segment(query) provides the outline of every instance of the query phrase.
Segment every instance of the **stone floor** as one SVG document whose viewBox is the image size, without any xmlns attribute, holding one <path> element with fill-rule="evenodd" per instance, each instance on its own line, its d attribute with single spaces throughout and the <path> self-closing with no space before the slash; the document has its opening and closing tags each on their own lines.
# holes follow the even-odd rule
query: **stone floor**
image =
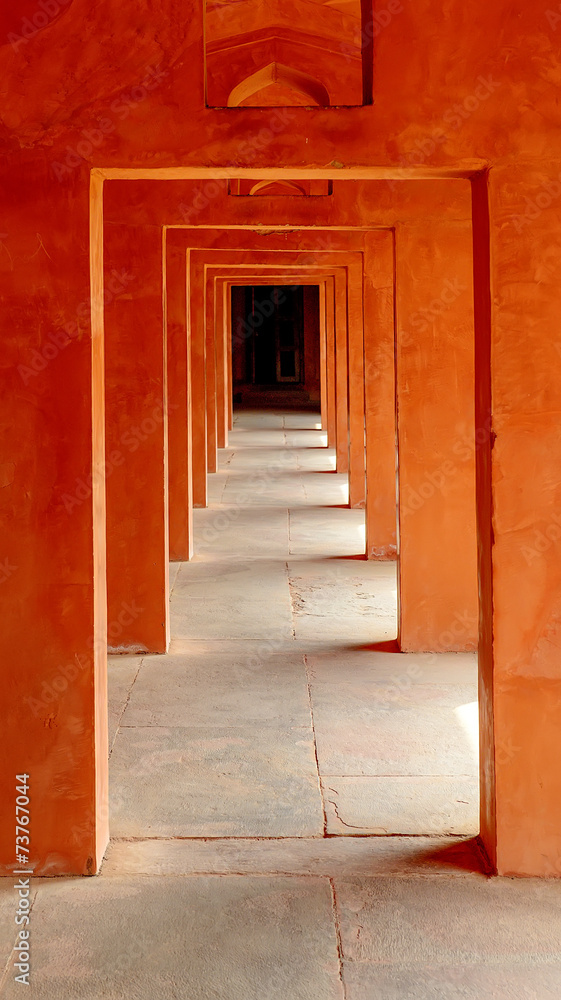
<svg viewBox="0 0 561 1000">
<path fill-rule="evenodd" d="M 32 916 L 32 998 L 238 1000 L 402 1000 L 561 997 L 561 882 L 488 878 L 477 843 L 476 664 L 468 654 L 405 656 L 389 650 L 396 633 L 395 566 L 364 561 L 364 514 L 346 508 L 347 478 L 334 472 L 334 458 L 312 413 L 241 413 L 211 483 L 209 508 L 195 512 L 196 557 L 171 569 L 172 644 L 167 656 L 113 657 L 110 662 L 111 842 L 101 874 L 95 879 L 35 880 Z M 22 986 L 13 982 L 14 892 L 6 880 L 0 897 L 0 933 L 5 969 L 0 996 L 15 997 Z"/>
<path fill-rule="evenodd" d="M 320 837 L 326 834 L 476 834 L 478 830 L 477 763 L 475 748 L 476 664 L 473 655 L 407 656 L 368 648 L 396 636 L 396 565 L 357 558 L 364 550 L 364 514 L 347 508 L 347 477 L 333 472 L 334 458 L 312 413 L 245 413 L 238 418 L 227 449 L 221 453 L 219 473 L 210 477 L 208 509 L 195 511 L 196 559 L 171 568 L 171 650 L 168 656 L 111 659 L 112 699 L 111 812 L 113 837 Z"/>
</svg>

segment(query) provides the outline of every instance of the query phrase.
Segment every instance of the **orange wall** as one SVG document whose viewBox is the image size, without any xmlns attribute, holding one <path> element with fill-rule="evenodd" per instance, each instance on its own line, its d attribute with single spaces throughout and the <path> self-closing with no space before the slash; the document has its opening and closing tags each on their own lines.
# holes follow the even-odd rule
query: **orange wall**
<svg viewBox="0 0 561 1000">
<path fill-rule="evenodd" d="M 364 315 L 365 426 L 367 486 L 366 507 L 366 552 L 368 558 L 394 560 L 397 555 L 396 481 L 395 333 L 395 230 L 384 229 L 372 234 L 372 266 L 364 271 Z M 388 483 L 387 489 L 380 489 L 380 482 Z"/>
<path fill-rule="evenodd" d="M 399 490 L 399 566 L 400 646 L 403 651 L 473 650 L 477 648 L 478 610 L 476 542 L 473 282 L 471 259 L 471 227 L 467 224 L 440 227 L 435 221 L 428 232 L 424 225 L 397 229 L 398 263 L 396 279 L 397 318 L 396 357 Z"/>
<path fill-rule="evenodd" d="M 28 194 L 21 205 L 22 175 L 5 176 L 1 194 L 9 199 L 3 207 L 0 264 L 4 337 L 0 425 L 2 429 L 0 498 L 2 526 L 1 628 L 5 694 L 4 741 L 0 779 L 0 798 L 5 804 L 0 833 L 0 863 L 4 872 L 14 869 L 14 828 L 15 774 L 29 773 L 34 819 L 31 857 L 40 873 L 93 872 L 102 858 L 107 835 L 106 779 L 108 749 L 102 714 L 95 733 L 96 704 L 106 704 L 104 669 L 106 635 L 104 493 L 96 488 L 104 460 L 100 345 L 95 343 L 95 378 L 92 382 L 92 347 L 89 318 L 90 299 L 87 202 L 71 191 L 66 192 L 64 216 L 52 210 L 61 194 L 57 182 L 31 166 L 27 173 Z M 72 218 L 73 241 L 68 239 L 68 213 Z"/>
<path fill-rule="evenodd" d="M 189 560 L 193 553 L 192 509 L 193 505 L 191 461 L 192 441 L 190 347 L 187 325 L 187 291 L 186 252 L 181 238 L 178 245 L 175 232 L 168 232 L 166 244 L 166 321 L 167 351 L 169 512 L 170 560 Z"/>
<path fill-rule="evenodd" d="M 5 153 L 0 169 L 2 325 L 7 332 L 1 403 L 6 568 L 2 662 L 10 665 L 7 772 L 2 775 L 2 800 L 10 801 L 13 773 L 24 767 L 35 774 L 36 810 L 44 817 L 34 842 L 39 871 L 82 872 L 95 867 L 105 845 L 103 734 L 94 737 L 95 701 L 103 702 L 103 652 L 93 638 L 105 634 L 103 498 L 98 488 L 68 514 L 63 501 L 103 465 L 103 398 L 96 362 L 100 357 L 99 327 L 88 322 L 90 166 L 152 169 L 177 166 L 326 168 L 340 180 L 342 168 L 364 165 L 398 178 L 489 170 L 490 236 L 477 236 L 476 247 L 490 245 L 491 297 L 475 288 L 489 350 L 479 352 L 481 379 L 488 378 L 494 430 L 480 451 L 479 534 L 483 603 L 482 644 L 487 821 L 484 840 L 502 872 L 557 874 L 561 851 L 558 740 L 561 723 L 557 648 L 561 642 L 560 585 L 555 519 L 561 468 L 557 414 L 561 375 L 556 347 L 561 318 L 558 275 L 561 138 L 558 80 L 560 65 L 559 34 L 548 3 L 530 4 L 517 0 L 441 5 L 432 0 L 404 4 L 375 39 L 375 101 L 371 108 L 210 110 L 204 107 L 202 4 L 163 0 L 157 7 L 140 0 L 133 11 L 114 0 L 101 0 L 87 9 L 78 0 L 30 39 L 21 38 L 20 10 L 9 22 L 17 37 L 0 45 L 0 70 L 5 95 L 0 131 Z M 292 206 L 279 199 L 265 223 L 314 224 L 323 215 L 336 225 L 397 224 L 387 216 L 399 190 L 426 186 L 378 183 L 379 198 L 359 187 L 335 209 L 335 197 Z M 208 197 L 205 207 L 188 195 L 177 221 L 211 221 L 220 195 Z M 132 195 L 136 213 L 159 227 L 164 220 L 146 185 Z M 263 220 L 263 205 L 232 197 L 231 211 L 248 226 Z M 454 218 L 455 208 L 446 203 L 452 183 L 426 184 L 428 194 L 438 187 L 442 218 Z M 11 862 L 13 830 L 6 819 L 1 828 L 0 857 Z M 46 683 L 50 696 L 36 717 L 25 699 L 40 696 Z M 79 662 L 86 664 L 67 686 L 52 681 Z M 26 382 L 17 368 L 39 368 Z"/>
<path fill-rule="evenodd" d="M 167 421 L 165 345 L 163 318 L 161 237 L 158 231 L 148 227 L 129 228 L 113 226 L 106 228 L 105 260 L 106 287 L 111 287 L 111 276 L 118 275 L 127 279 L 127 289 L 106 304 L 105 320 L 106 346 L 106 434 L 108 627 L 110 648 L 125 652 L 164 652 L 169 639 L 168 608 L 168 529 L 166 495 L 167 487 Z M 122 629 L 111 635 L 114 620 L 124 623 Z"/>
<path fill-rule="evenodd" d="M 232 297 L 237 311 L 241 313 L 245 308 L 244 294 L 238 291 L 240 286 L 254 284 L 264 285 L 273 282 L 289 284 L 296 282 L 305 286 L 337 278 L 337 303 L 339 316 L 344 316 L 345 342 L 346 342 L 347 288 L 347 270 L 346 266 L 308 265 L 297 266 L 289 264 L 284 269 L 281 263 L 286 255 L 280 253 L 274 256 L 278 263 L 276 267 L 237 265 L 206 268 L 207 277 L 218 274 L 233 276 L 229 284 L 234 286 Z M 330 405 L 334 414 L 336 409 L 334 359 L 336 330 L 335 325 L 335 310 L 331 309 L 328 322 L 330 351 L 325 365 L 329 367 L 329 389 Z M 245 368 L 241 363 L 242 353 L 236 350 L 232 359 L 232 370 L 235 382 L 242 384 L 245 376 Z M 332 446 L 336 446 L 335 416 L 333 422 L 333 442 Z M 346 469 L 348 461 L 347 453 L 348 449 L 346 438 L 344 460 Z M 255 253 L 256 261 L 263 260 L 261 253 Z M 348 421 L 346 408 L 343 414 L 343 422 Z M 246 249 L 244 256 L 249 260 L 250 254 Z M 335 296 L 335 285 L 331 290 L 331 295 Z M 348 406 L 345 393 L 344 406 Z M 321 260 L 321 254 L 316 259 Z"/>
<path fill-rule="evenodd" d="M 482 480 L 489 462 L 493 486 L 492 509 L 486 508 L 486 531 L 492 530 L 492 591 L 487 574 L 485 601 L 487 634 L 493 634 L 493 658 L 486 657 L 488 695 L 494 707 L 497 849 L 498 867 L 506 873 L 561 875 L 561 770 L 558 763 L 561 726 L 561 675 L 559 654 L 561 617 L 561 579 L 559 510 L 561 502 L 561 431 L 558 412 L 561 371 L 560 331 L 561 189 L 558 166 L 546 163 L 539 169 L 501 169 L 490 180 L 492 294 L 482 306 L 490 310 L 492 368 L 490 386 L 493 414 L 492 435 L 483 397 L 478 420 L 487 449 L 481 448 Z"/>
</svg>

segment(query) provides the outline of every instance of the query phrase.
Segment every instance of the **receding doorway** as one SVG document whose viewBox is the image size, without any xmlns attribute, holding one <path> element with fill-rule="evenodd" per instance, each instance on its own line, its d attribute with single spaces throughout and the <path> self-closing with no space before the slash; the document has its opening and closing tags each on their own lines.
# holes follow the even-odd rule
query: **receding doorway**
<svg viewBox="0 0 561 1000">
<path fill-rule="evenodd" d="M 240 405 L 260 405 L 273 399 L 278 405 L 306 407 L 319 404 L 320 382 L 319 334 L 319 285 L 260 285 L 256 286 L 233 286 L 232 293 L 233 377 L 235 402 Z"/>
</svg>

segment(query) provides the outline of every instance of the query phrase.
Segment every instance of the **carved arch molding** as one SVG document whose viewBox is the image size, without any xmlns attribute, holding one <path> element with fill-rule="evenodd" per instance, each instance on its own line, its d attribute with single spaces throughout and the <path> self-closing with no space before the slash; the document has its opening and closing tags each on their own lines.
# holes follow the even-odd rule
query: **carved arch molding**
<svg viewBox="0 0 561 1000">
<path fill-rule="evenodd" d="M 310 107 L 357 106 L 371 102 L 371 85 L 372 33 L 365 24 L 369 8 L 372 17 L 372 0 L 205 0 L 205 37 L 206 103 L 208 107 Z"/>
</svg>

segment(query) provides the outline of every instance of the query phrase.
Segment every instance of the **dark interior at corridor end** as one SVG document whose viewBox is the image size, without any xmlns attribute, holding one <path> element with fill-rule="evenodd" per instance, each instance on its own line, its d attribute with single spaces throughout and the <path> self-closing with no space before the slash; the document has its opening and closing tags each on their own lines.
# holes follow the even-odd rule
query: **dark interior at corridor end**
<svg viewBox="0 0 561 1000">
<path fill-rule="evenodd" d="M 319 287 L 314 285 L 258 285 L 258 286 L 232 286 L 232 340 L 233 388 L 235 405 L 248 406 L 273 404 L 281 408 L 319 409 L 320 398 L 319 303 Z"/>
</svg>

